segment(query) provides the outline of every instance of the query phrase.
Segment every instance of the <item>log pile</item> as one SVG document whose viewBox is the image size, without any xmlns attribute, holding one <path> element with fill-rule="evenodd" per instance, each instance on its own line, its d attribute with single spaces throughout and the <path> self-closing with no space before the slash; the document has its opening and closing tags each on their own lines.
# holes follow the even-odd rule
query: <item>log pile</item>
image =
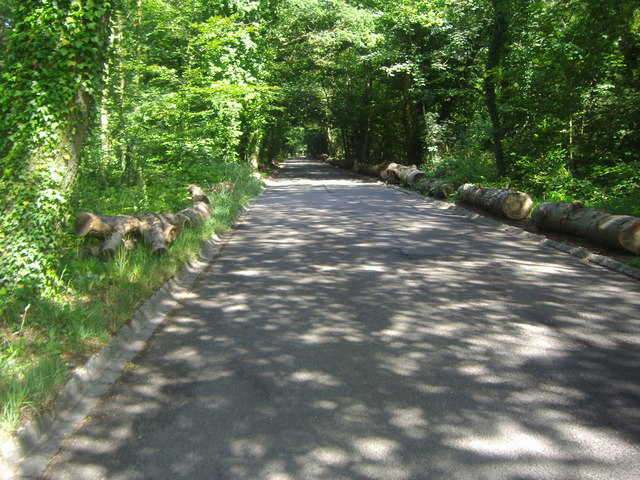
<svg viewBox="0 0 640 480">
<path fill-rule="evenodd" d="M 613 215 L 606 212 L 585 207 L 582 202 L 577 201 L 570 203 L 566 202 L 544 203 L 539 205 L 532 214 L 532 220 L 537 228 L 541 230 L 553 230 L 585 238 L 602 245 L 618 249 L 623 249 L 640 256 L 640 218 L 623 215 Z"/>
<path fill-rule="evenodd" d="M 462 203 L 466 203 L 483 209 L 501 216 L 516 220 L 520 220 L 526 218 L 533 208 L 533 201 L 526 193 L 504 189 L 490 188 L 472 184 L 465 184 L 458 189 L 458 198 Z"/>
<path fill-rule="evenodd" d="M 395 163 L 384 162 L 376 165 L 366 164 L 361 164 L 357 162 L 354 166 L 354 172 L 376 177 L 380 177 L 383 181 L 391 183 L 400 183 L 406 186 L 415 188 L 423 194 L 442 199 L 446 199 L 455 192 L 455 187 L 453 184 L 436 180 L 430 181 L 425 180 L 426 173 L 418 169 L 415 165 L 409 166 L 405 166 Z"/>
<path fill-rule="evenodd" d="M 145 213 L 134 215 L 99 215 L 87 212 L 82 212 L 77 215 L 75 225 L 76 234 L 82 237 L 96 238 L 102 241 L 102 245 L 86 248 L 81 253 L 82 257 L 93 256 L 105 261 L 113 258 L 120 247 L 131 250 L 140 242 L 148 246 L 154 256 L 159 257 L 168 254 L 168 245 L 179 237 L 185 227 L 193 227 L 209 218 L 212 214 L 209 197 L 201 188 L 195 185 L 189 185 L 187 189 L 191 195 L 192 205 L 176 213 L 165 213 L 161 214 Z"/>
<path fill-rule="evenodd" d="M 603 246 L 626 250 L 640 256 L 640 218 L 622 215 L 615 215 L 585 207 L 582 202 L 572 202 L 542 203 L 532 213 L 532 221 L 538 230 L 552 230 L 588 239 Z M 472 184 L 464 184 L 457 191 L 459 201 L 513 220 L 523 220 L 531 213 L 533 202 L 529 195 L 523 192 L 506 189 L 490 188 Z M 405 166 L 395 163 L 384 163 L 376 165 L 357 164 L 353 167 L 356 172 L 380 178 L 384 181 L 403 184 L 414 188 L 423 194 L 438 198 L 445 199 L 456 191 L 453 184 L 435 180 L 425 180 L 425 172 L 420 171 L 415 165 Z"/>
</svg>

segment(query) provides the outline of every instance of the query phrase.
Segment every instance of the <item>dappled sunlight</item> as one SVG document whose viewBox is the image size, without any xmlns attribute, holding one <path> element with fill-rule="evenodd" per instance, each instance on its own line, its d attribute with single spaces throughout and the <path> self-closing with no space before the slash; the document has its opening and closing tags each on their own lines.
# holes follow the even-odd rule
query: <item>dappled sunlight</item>
<svg viewBox="0 0 640 480">
<path fill-rule="evenodd" d="M 315 186 L 325 186 L 329 187 L 334 186 L 348 186 L 353 184 L 355 180 L 325 180 L 321 179 L 317 180 L 311 179 L 293 179 L 285 180 L 269 179 L 265 180 L 266 186 L 277 187 L 288 187 L 292 186 L 296 187 Z M 370 183 L 374 184 L 376 183 L 372 182 Z"/>
<path fill-rule="evenodd" d="M 288 381 L 298 383 L 307 383 L 311 385 L 311 387 L 316 386 L 338 386 L 342 384 L 342 382 L 327 374 L 321 371 L 298 371 L 288 377 Z"/>
<path fill-rule="evenodd" d="M 640 387 L 637 381 L 640 353 L 638 283 L 424 204 L 417 197 L 344 177 L 325 167 L 300 162 L 267 189 L 220 256 L 142 356 L 134 361 L 142 365 L 128 371 L 62 454 L 55 470 L 109 472 L 111 478 L 208 478 L 261 479 L 402 479 L 491 480 L 590 478 L 635 479 L 640 468 Z M 162 465 L 152 461 L 163 454 Z"/>
<path fill-rule="evenodd" d="M 479 436 L 474 434 L 470 440 L 454 440 L 450 442 L 452 446 L 472 451 L 476 453 L 502 457 L 511 457 L 515 458 L 528 455 L 545 455 L 551 458 L 557 450 L 555 445 L 540 439 L 540 437 L 533 432 L 528 432 L 522 429 L 522 426 L 516 423 L 494 425 L 496 432 L 489 436 Z"/>
</svg>

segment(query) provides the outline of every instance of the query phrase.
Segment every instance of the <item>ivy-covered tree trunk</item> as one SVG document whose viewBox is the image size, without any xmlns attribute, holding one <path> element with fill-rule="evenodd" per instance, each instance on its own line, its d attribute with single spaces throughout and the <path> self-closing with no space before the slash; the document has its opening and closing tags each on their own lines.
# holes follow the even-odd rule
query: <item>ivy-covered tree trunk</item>
<svg viewBox="0 0 640 480">
<path fill-rule="evenodd" d="M 35 179 L 54 171 L 59 172 L 56 179 L 53 179 L 60 193 L 64 195 L 72 189 L 80 162 L 84 140 L 93 117 L 94 105 L 94 98 L 82 85 L 72 100 L 70 104 L 68 113 L 61 118 L 58 128 L 50 133 L 52 142 L 44 143 L 33 149 L 27 157 L 28 161 L 26 172 L 33 175 Z"/>
<path fill-rule="evenodd" d="M 2 181 L 2 194 L 0 234 L 0 289 L 6 292 L 27 294 L 48 289 L 55 283 L 62 225 L 68 220 L 67 199 L 73 188 L 85 138 L 94 114 L 94 97 L 100 89 L 105 54 L 108 44 L 110 12 L 113 3 L 78 0 L 58 2 L 44 0 L 39 2 L 26 2 L 18 7 L 15 27 L 9 38 L 5 63 L 5 73 L 0 84 L 0 137 L 4 139 L 0 145 Z"/>
</svg>

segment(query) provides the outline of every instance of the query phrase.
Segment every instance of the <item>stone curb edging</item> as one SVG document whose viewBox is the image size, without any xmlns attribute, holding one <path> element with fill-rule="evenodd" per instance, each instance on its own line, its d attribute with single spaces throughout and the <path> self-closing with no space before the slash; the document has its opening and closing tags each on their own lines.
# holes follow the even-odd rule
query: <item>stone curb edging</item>
<svg viewBox="0 0 640 480">
<path fill-rule="evenodd" d="M 378 182 L 401 192 L 422 198 L 425 202 L 433 205 L 442 210 L 448 210 L 458 215 L 463 216 L 483 225 L 495 227 L 512 235 L 534 241 L 544 246 L 567 253 L 577 258 L 587 260 L 592 263 L 602 266 L 608 269 L 628 276 L 636 280 L 640 280 L 640 269 L 635 268 L 617 261 L 578 247 L 574 247 L 546 238 L 542 236 L 525 230 L 472 212 L 462 207 L 455 205 L 433 198 L 425 196 L 416 191 L 395 185 L 384 184 L 383 182 Z"/>
<path fill-rule="evenodd" d="M 64 442 L 73 432 L 81 421 L 85 418 L 124 371 L 127 365 L 145 346 L 148 340 L 156 330 L 188 294 L 192 286 L 214 259 L 218 257 L 249 210 L 251 204 L 264 193 L 264 189 L 247 205 L 242 207 L 231 229 L 205 242 L 198 257 L 186 263 L 175 276 L 168 281 L 138 308 L 132 320 L 120 329 L 105 346 L 82 366 L 76 368 L 55 398 L 53 408 L 17 430 L 13 436 L 0 443 L 0 480 L 25 480 L 39 477 L 47 466 L 51 456 L 56 454 Z"/>
</svg>

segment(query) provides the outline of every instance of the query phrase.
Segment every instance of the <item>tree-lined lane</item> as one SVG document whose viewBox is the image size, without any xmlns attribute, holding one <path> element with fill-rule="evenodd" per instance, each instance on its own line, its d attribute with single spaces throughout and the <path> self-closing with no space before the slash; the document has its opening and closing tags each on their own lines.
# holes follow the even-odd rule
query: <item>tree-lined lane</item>
<svg viewBox="0 0 640 480">
<path fill-rule="evenodd" d="M 261 196 L 222 253 L 198 282 L 188 300 L 177 310 L 52 463 L 44 478 L 362 479 L 566 479 L 581 478 L 634 479 L 640 469 L 640 390 L 636 377 L 640 362 L 640 302 L 637 282 L 430 206 L 419 199 L 314 162 L 292 159 Z"/>
</svg>

